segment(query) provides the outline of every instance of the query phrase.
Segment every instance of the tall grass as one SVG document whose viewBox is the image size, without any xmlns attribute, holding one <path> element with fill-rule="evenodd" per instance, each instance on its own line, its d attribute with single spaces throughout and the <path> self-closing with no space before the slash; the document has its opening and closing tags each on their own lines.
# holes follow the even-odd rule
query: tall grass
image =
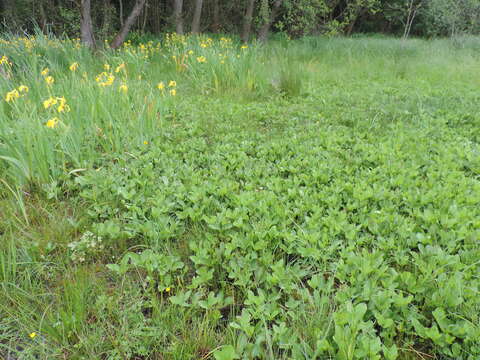
<svg viewBox="0 0 480 360">
<path fill-rule="evenodd" d="M 93 55 L 74 41 L 63 41 L 37 36 L 32 38 L 5 38 L 0 45 L 0 53 L 8 58 L 13 66 L 2 65 L 9 77 L 0 83 L 0 91 L 3 95 L 22 85 L 30 87 L 27 95 L 8 103 L 2 100 L 0 111 L 0 162 L 6 178 L 11 185 L 19 186 L 29 183 L 49 183 L 63 179 L 70 173 L 94 166 L 101 155 L 140 145 L 161 133 L 165 122 L 178 104 L 200 95 L 211 95 L 252 100 L 280 95 L 297 97 L 311 84 L 322 83 L 326 87 L 352 81 L 363 85 L 398 78 L 408 81 L 422 74 L 436 82 L 447 76 L 452 81 L 463 81 L 478 76 L 477 39 L 466 40 L 460 50 L 448 40 L 428 42 L 421 40 L 402 41 L 382 38 L 350 39 L 308 38 L 297 42 L 284 41 L 288 46 L 274 44 L 264 47 L 255 45 L 245 48 L 230 39 L 195 38 L 168 36 L 161 41 L 125 47 L 116 53 L 106 49 Z M 50 97 L 65 97 L 72 111 L 60 114 L 51 109 L 43 109 L 42 102 Z M 116 76 L 112 86 L 100 87 L 94 78 L 104 71 L 105 62 L 112 67 L 107 72 Z M 41 73 L 46 67 L 55 80 L 51 86 L 47 86 Z M 60 118 L 57 129 L 49 129 L 44 125 L 52 117 Z M 177 97 L 170 96 L 168 84 L 171 79 L 177 82 Z M 162 92 L 155 87 L 163 81 L 167 87 Z M 113 70 L 122 63 L 126 67 L 117 74 Z M 72 63 L 80 64 L 75 72 L 68 70 Z M 119 88 L 123 83 L 129 87 L 125 95 Z M 460 55 L 463 62 L 456 61 Z"/>
</svg>

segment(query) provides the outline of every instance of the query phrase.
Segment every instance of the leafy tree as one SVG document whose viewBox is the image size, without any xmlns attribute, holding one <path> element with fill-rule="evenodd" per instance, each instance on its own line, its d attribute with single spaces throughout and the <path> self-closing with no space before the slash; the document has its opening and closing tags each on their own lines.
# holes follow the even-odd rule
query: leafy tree
<svg viewBox="0 0 480 360">
<path fill-rule="evenodd" d="M 95 48 L 95 43 L 91 11 L 91 0 L 81 0 L 81 12 L 82 16 L 81 25 L 81 41 L 87 46 L 91 48 Z M 146 0 L 136 0 L 133 8 L 130 14 L 124 22 L 119 31 L 112 41 L 110 45 L 113 49 L 118 48 L 125 40 L 131 28 L 145 6 Z"/>
<path fill-rule="evenodd" d="M 289 1 L 284 4 L 285 9 L 284 14 L 277 27 L 285 31 L 294 36 L 300 36 L 320 31 L 320 26 L 330 20 L 328 20 L 332 12 L 332 8 L 329 5 L 326 0 L 300 0 L 296 1 Z"/>
<path fill-rule="evenodd" d="M 347 36 L 351 34 L 358 19 L 363 15 L 367 13 L 371 13 L 374 14 L 379 11 L 380 7 L 380 0 L 349 0 L 346 5 L 343 12 L 343 23 L 345 27 L 344 31 Z"/>
<path fill-rule="evenodd" d="M 425 3 L 425 0 L 394 0 L 392 1 L 386 1 L 383 5 L 381 11 L 385 17 L 389 22 L 397 24 L 401 24 L 401 28 L 403 28 L 403 37 L 405 40 L 409 36 L 414 22 L 420 10 Z"/>
<path fill-rule="evenodd" d="M 274 22 L 279 11 L 280 7 L 284 1 L 282 0 L 275 0 L 273 4 L 270 7 L 268 0 L 262 0 L 262 6 L 263 24 L 260 29 L 258 37 L 261 42 L 265 42 L 267 40 L 271 27 Z"/>
<path fill-rule="evenodd" d="M 426 33 L 430 35 L 450 35 L 452 37 L 461 33 L 480 33 L 480 0 L 427 0 L 424 10 L 425 26 Z"/>
<path fill-rule="evenodd" d="M 122 45 L 135 21 L 137 19 L 145 5 L 146 0 L 136 0 L 135 4 L 129 16 L 128 16 L 120 30 L 111 43 L 111 47 L 115 49 Z"/>
</svg>

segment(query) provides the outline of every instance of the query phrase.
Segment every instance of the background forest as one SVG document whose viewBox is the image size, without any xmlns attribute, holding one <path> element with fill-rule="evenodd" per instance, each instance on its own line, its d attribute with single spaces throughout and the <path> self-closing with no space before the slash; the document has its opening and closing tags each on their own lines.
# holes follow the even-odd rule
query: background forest
<svg viewBox="0 0 480 360">
<path fill-rule="evenodd" d="M 282 32 L 293 37 L 316 34 L 347 35 L 358 32 L 394 34 L 407 37 L 410 33 L 416 36 L 452 36 L 464 33 L 478 34 L 480 30 L 480 1 L 476 0 L 277 0 L 245 0 L 239 1 L 215 0 L 92 0 L 91 5 L 93 27 L 97 38 L 107 38 L 112 36 L 123 24 L 135 5 L 141 5 L 141 14 L 134 20 L 133 29 L 139 32 L 156 34 L 175 31 L 179 33 L 190 32 L 195 33 L 202 32 L 239 34 L 246 42 L 253 32 L 261 39 L 265 39 L 271 27 L 274 32 Z M 33 32 L 37 26 L 44 32 L 51 32 L 57 35 L 79 36 L 81 18 L 80 6 L 87 1 L 73 0 L 0 0 L 0 15 L 4 30 L 18 32 Z"/>
</svg>

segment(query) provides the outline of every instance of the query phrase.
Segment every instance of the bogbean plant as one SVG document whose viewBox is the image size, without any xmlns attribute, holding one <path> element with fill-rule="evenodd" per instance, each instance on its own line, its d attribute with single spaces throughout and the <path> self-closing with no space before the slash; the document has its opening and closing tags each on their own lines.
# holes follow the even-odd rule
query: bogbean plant
<svg viewBox="0 0 480 360">
<path fill-rule="evenodd" d="M 231 344 L 238 356 L 276 358 L 287 355 L 296 358 L 315 358 L 335 355 L 342 359 L 397 359 L 402 348 L 421 346 L 453 358 L 472 359 L 480 355 L 477 290 L 478 251 L 475 247 L 480 218 L 477 207 L 480 183 L 463 172 L 463 161 L 450 156 L 470 153 L 470 147 L 457 141 L 451 130 L 439 127 L 433 137 L 428 130 L 395 125 L 387 131 L 404 134 L 399 138 L 363 133 L 353 139 L 350 131 L 341 126 L 329 125 L 329 132 L 324 126 L 300 127 L 298 123 L 287 124 L 283 133 L 276 136 L 224 131 L 209 143 L 191 123 L 182 123 L 182 144 L 163 137 L 149 147 L 116 159 L 117 163 L 79 178 L 82 196 L 92 210 L 93 230 L 112 244 L 125 244 L 118 251 L 141 245 L 151 249 L 126 254 L 119 264 L 110 266 L 119 275 L 138 268 L 146 270 L 149 279 L 155 279 L 158 293 L 167 287 L 173 289 L 169 300 L 174 306 L 205 311 L 229 312 L 225 325 L 237 330 L 237 337 Z M 298 330 L 298 315 L 305 321 L 305 334 Z"/>
<path fill-rule="evenodd" d="M 0 355 L 30 358 L 125 358 L 308 359 L 414 359 L 417 355 L 476 360 L 480 355 L 479 255 L 480 201 L 477 94 L 478 62 L 474 49 L 453 47 L 449 42 L 397 41 L 390 39 L 323 39 L 287 40 L 260 48 L 233 43 L 229 40 L 167 36 L 161 44 L 126 45 L 122 51 L 91 54 L 71 43 L 40 39 L 3 44 L 13 76 L 0 84 L 2 93 L 18 90 L 19 98 L 1 103 L 0 142 L 2 179 L 0 233 L 6 240 L 0 246 Z M 21 211 L 12 207 L 13 200 L 22 205 Z M 56 103 L 45 108 L 44 100 Z M 20 93 L 21 84 L 30 89 Z M 54 114 L 60 120 L 49 123 Z"/>
</svg>

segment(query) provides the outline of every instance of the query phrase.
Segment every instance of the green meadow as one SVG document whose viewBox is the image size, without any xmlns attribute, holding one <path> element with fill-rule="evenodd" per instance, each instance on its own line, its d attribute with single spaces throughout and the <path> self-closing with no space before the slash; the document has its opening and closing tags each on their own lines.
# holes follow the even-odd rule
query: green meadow
<svg viewBox="0 0 480 360">
<path fill-rule="evenodd" d="M 476 37 L 430 40 L 365 37 L 343 38 L 311 37 L 293 41 L 279 35 L 267 44 L 242 45 L 236 38 L 169 35 L 126 44 L 119 50 L 101 49 L 93 53 L 74 40 L 7 37 L 0 41 L 0 283 L 0 359 L 388 359 L 480 359 L 480 39 Z"/>
</svg>

